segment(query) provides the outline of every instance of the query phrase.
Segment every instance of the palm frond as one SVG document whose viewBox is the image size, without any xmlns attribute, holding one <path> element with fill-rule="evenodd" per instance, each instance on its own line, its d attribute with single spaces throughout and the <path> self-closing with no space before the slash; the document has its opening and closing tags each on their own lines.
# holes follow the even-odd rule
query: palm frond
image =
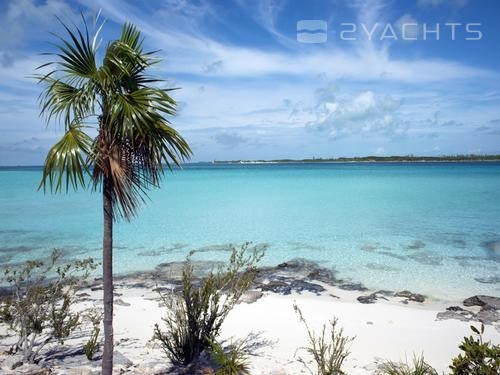
<svg viewBox="0 0 500 375">
<path fill-rule="evenodd" d="M 80 186 L 85 187 L 85 174 L 89 173 L 88 167 L 85 160 L 90 154 L 92 140 L 83 130 L 81 125 L 75 124 L 70 126 L 61 139 L 49 151 L 44 165 L 42 181 L 38 187 L 46 190 L 47 186 L 52 191 L 58 192 L 64 190 L 68 192 L 70 185 L 76 190 Z"/>
<path fill-rule="evenodd" d="M 64 81 L 53 78 L 49 76 L 42 76 L 39 81 L 44 83 L 46 87 L 39 97 L 41 111 L 41 115 L 45 117 L 48 123 L 52 118 L 63 119 L 66 125 L 70 124 L 74 117 L 83 118 L 87 117 L 95 112 L 95 89 L 94 82 L 90 80 L 79 86 L 75 86 L 71 85 L 71 81 Z"/>
<path fill-rule="evenodd" d="M 61 43 L 56 45 L 60 52 L 54 55 L 58 56 L 61 60 L 57 63 L 62 67 L 62 71 L 70 75 L 76 76 L 88 79 L 94 77 L 97 71 L 95 43 L 92 42 L 97 38 L 95 37 L 91 39 L 89 34 L 87 25 L 84 18 L 84 33 L 77 27 L 75 27 L 76 32 L 73 32 L 64 22 L 59 19 L 60 22 L 66 31 L 71 40 L 69 41 L 58 35 L 54 34 L 60 41 Z"/>
</svg>

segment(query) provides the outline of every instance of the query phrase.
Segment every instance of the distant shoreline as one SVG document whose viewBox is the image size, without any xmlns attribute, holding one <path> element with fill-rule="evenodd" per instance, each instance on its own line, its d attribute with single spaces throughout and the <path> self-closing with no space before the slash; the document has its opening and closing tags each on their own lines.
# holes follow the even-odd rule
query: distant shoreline
<svg viewBox="0 0 500 375">
<path fill-rule="evenodd" d="M 387 163 L 416 163 L 439 162 L 500 162 L 500 155 L 459 155 L 455 156 L 442 156 L 438 157 L 426 156 L 389 156 L 385 157 L 381 156 L 351 157 L 327 158 L 297 159 L 245 160 L 214 160 L 211 164 L 280 164 L 303 163 Z"/>
<path fill-rule="evenodd" d="M 376 156 L 354 157 L 324 158 L 300 159 L 258 159 L 254 160 L 250 159 L 246 160 L 242 159 L 236 160 L 221 160 L 190 162 L 184 163 L 184 165 L 231 165 L 264 164 L 310 164 L 315 163 L 319 164 L 364 163 L 441 163 L 445 162 L 450 163 L 483 162 L 500 162 L 500 155 L 475 155 L 461 155 L 441 156 L 437 157 L 431 156 Z M 17 169 L 42 169 L 43 165 L 0 165 L 0 170 Z"/>
</svg>

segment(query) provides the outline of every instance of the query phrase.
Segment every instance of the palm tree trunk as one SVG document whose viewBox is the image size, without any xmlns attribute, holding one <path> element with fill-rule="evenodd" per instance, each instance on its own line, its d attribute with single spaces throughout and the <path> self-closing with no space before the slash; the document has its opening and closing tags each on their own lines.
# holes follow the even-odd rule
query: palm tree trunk
<svg viewBox="0 0 500 375">
<path fill-rule="evenodd" d="M 104 346 L 102 360 L 102 375 L 111 375 L 113 366 L 113 277 L 112 265 L 113 221 L 113 212 L 111 188 L 109 179 L 104 176 L 103 187 L 103 207 L 104 221 L 103 244 L 103 284 L 104 324 Z"/>
</svg>

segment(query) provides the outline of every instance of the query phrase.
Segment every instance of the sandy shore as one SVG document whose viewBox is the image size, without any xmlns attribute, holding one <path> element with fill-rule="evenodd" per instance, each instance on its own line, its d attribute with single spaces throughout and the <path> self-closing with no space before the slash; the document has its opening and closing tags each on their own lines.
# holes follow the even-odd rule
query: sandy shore
<svg viewBox="0 0 500 375">
<path fill-rule="evenodd" d="M 344 365 L 348 374 L 373 374 L 377 364 L 384 360 L 399 361 L 423 353 L 427 362 L 439 371 L 447 371 L 452 358 L 459 353 L 458 346 L 464 336 L 470 334 L 470 322 L 453 319 L 437 320 L 437 315 L 448 307 L 459 303 L 446 303 L 429 299 L 422 303 L 395 296 L 382 296 L 372 304 L 361 304 L 357 298 L 361 295 L 368 295 L 371 291 L 347 290 L 321 282 L 316 283 L 325 289 L 319 293 L 305 291 L 286 295 L 270 292 L 251 292 L 231 312 L 223 326 L 221 338 L 229 340 L 241 339 L 251 334 L 259 334 L 258 349 L 250 356 L 251 374 L 294 374 L 307 373 L 303 365 L 297 360 L 296 351 L 307 344 L 306 332 L 293 309 L 294 302 L 300 307 L 311 328 L 319 331 L 323 323 L 336 316 L 346 335 L 356 336 L 351 346 L 351 354 Z M 125 356 L 117 364 L 117 372 L 122 367 L 124 373 L 135 374 L 154 374 L 165 373 L 170 368 L 167 358 L 157 343 L 152 340 L 154 323 L 160 323 L 164 312 L 156 293 L 149 287 L 136 286 L 130 281 L 123 280 L 117 283 L 115 303 L 115 333 L 116 351 Z M 56 374 L 98 374 L 99 362 L 87 362 L 82 355 L 79 360 L 68 363 L 64 360 L 56 364 Z M 95 287 L 81 290 L 84 301 L 79 303 L 77 308 L 82 310 L 101 306 L 102 291 Z M 485 337 L 495 343 L 500 343 L 500 324 L 487 325 Z M 81 346 L 89 330 L 66 342 L 70 346 Z M 471 311 L 479 312 L 479 307 L 467 307 Z M 2 365 L 4 373 L 8 373 L 6 366 Z"/>
<path fill-rule="evenodd" d="M 335 290 L 337 296 L 341 294 L 340 298 L 333 298 L 328 293 L 318 296 L 311 293 L 294 294 L 285 296 L 269 293 L 253 303 L 241 303 L 232 311 L 224 325 L 222 337 L 227 339 L 244 337 L 251 333 L 259 333 L 269 343 L 260 348 L 258 355 L 251 357 L 252 374 L 295 374 L 302 373 L 304 369 L 295 357 L 296 350 L 307 343 L 306 332 L 292 308 L 295 301 L 312 327 L 319 330 L 323 323 L 336 316 L 347 334 L 356 337 L 351 346 L 351 352 L 345 367 L 349 374 L 371 374 L 376 367 L 376 363 L 384 359 L 399 360 L 411 357 L 415 354 L 423 353 L 428 363 L 440 371 L 446 371 L 453 357 L 459 353 L 458 344 L 464 336 L 470 333 L 470 323 L 456 320 L 437 320 L 436 315 L 446 307 L 436 303 L 402 305 L 397 298 L 368 305 L 361 304 L 355 300 L 356 293 Z M 119 350 L 134 363 L 148 362 L 161 364 L 163 355 L 158 349 L 146 346 L 151 337 L 154 323 L 159 322 L 162 315 L 162 310 L 155 301 L 145 300 L 139 290 L 126 291 L 120 299 L 131 306 L 117 306 L 115 323 L 118 342 L 122 338 L 137 339 L 134 344 L 119 346 Z M 500 332 L 492 326 L 488 326 L 485 337 L 495 343 L 500 343 Z"/>
</svg>

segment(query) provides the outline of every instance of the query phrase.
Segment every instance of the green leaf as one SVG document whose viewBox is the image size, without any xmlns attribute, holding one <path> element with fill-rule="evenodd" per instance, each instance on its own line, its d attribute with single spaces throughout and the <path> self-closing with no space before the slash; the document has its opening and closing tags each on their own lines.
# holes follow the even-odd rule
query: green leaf
<svg viewBox="0 0 500 375">
<path fill-rule="evenodd" d="M 85 181 L 84 174 L 90 174 L 85 160 L 90 154 L 92 140 L 86 133 L 82 131 L 82 126 L 75 124 L 70 127 L 65 133 L 61 140 L 54 145 L 49 151 L 45 161 L 42 179 L 39 187 L 45 190 L 48 186 L 52 192 L 69 191 L 70 184 L 75 190 L 80 186 L 85 187 Z"/>
</svg>

